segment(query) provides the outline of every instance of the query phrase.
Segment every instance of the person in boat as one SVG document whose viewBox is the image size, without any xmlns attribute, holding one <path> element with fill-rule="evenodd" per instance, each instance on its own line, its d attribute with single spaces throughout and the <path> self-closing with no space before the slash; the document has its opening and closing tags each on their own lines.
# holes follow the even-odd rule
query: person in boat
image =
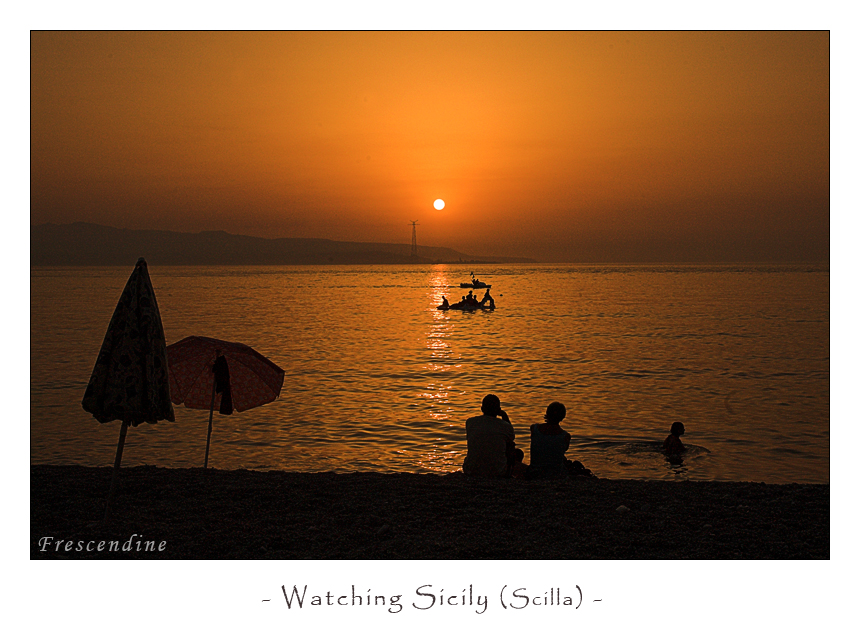
<svg viewBox="0 0 860 630">
<path fill-rule="evenodd" d="M 445 309 L 449 309 L 451 307 L 450 306 L 445 296 L 442 296 L 442 303 L 439 308 Z"/>
<path fill-rule="evenodd" d="M 481 406 L 482 415 L 472 417 L 466 420 L 467 453 L 463 465 L 463 471 L 466 475 L 478 477 L 505 477 L 510 476 L 516 450 L 514 430 L 507 414 L 501 407 L 500 399 L 495 395 L 489 394 L 484 397 Z"/>
<path fill-rule="evenodd" d="M 571 438 L 570 434 L 560 428 L 560 424 L 566 415 L 566 408 L 561 402 L 552 402 L 547 408 L 544 418 L 545 422 L 532 424 L 530 428 L 530 461 L 527 475 L 529 479 L 565 477 L 569 475 L 579 475 L 592 476 L 591 471 L 584 467 L 581 462 L 568 460 L 565 455 L 569 448 Z"/>
<path fill-rule="evenodd" d="M 485 293 L 480 302 L 480 305 L 483 306 L 488 302 L 491 309 L 495 308 L 494 301 L 493 297 L 490 294 L 490 290 L 488 287 Z"/>
<path fill-rule="evenodd" d="M 669 434 L 664 441 L 663 446 L 663 451 L 668 455 L 679 455 L 686 449 L 679 437 L 685 433 L 685 428 L 682 422 L 674 422 L 671 426 Z"/>
</svg>

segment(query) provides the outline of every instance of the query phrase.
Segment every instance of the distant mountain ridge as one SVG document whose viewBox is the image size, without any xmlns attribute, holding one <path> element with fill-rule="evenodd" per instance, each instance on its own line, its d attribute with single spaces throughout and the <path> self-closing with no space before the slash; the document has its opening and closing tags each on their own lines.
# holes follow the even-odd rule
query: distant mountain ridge
<svg viewBox="0 0 860 630">
<path fill-rule="evenodd" d="M 451 263 L 464 262 L 487 263 L 537 262 L 527 258 L 494 256 L 486 257 L 475 256 L 440 247 L 418 247 L 419 257 L 411 257 L 411 245 L 401 244 L 346 242 L 323 239 L 285 238 L 272 239 L 231 234 L 221 231 L 191 233 L 156 230 L 134 230 L 110 227 L 84 222 L 59 225 L 50 223 L 30 226 L 31 266 L 107 266 L 133 264 L 141 256 L 151 265 L 287 265 Z"/>
</svg>

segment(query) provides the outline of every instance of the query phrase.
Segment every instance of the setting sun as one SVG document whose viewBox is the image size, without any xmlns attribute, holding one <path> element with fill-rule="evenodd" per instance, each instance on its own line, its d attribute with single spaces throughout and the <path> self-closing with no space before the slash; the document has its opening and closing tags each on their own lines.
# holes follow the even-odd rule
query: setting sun
<svg viewBox="0 0 860 630">
<path fill-rule="evenodd" d="M 527 32 L 340 32 L 334 31 L 228 32 L 33 31 L 31 36 L 30 215 L 30 225 L 90 223 L 116 228 L 185 232 L 218 231 L 253 237 L 327 239 L 343 242 L 410 243 L 412 219 L 421 226 L 421 245 L 446 247 L 464 254 L 464 259 L 522 257 L 547 262 L 829 260 L 830 61 L 828 31 L 720 32 Z M 470 229 L 475 225 L 491 226 L 492 235 L 476 241 Z M 456 198 L 453 210 L 442 197 L 423 205 L 433 192 Z"/>
</svg>

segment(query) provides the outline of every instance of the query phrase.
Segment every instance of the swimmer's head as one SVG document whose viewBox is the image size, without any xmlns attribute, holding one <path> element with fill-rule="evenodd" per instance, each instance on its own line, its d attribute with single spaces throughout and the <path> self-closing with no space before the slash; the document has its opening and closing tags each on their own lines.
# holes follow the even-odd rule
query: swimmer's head
<svg viewBox="0 0 860 630">
<path fill-rule="evenodd" d="M 678 436 L 682 436 L 685 432 L 685 428 L 682 422 L 674 422 L 671 427 L 670 431 L 672 435 Z"/>
</svg>

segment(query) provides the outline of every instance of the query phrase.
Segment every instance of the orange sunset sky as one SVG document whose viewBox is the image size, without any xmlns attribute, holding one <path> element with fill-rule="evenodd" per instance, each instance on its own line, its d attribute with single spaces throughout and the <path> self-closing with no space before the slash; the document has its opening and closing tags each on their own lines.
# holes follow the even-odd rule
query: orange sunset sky
<svg viewBox="0 0 860 630">
<path fill-rule="evenodd" d="M 418 221 L 418 244 L 451 247 L 468 254 L 526 256 L 542 261 L 825 261 L 829 259 L 830 35 L 823 32 L 36 32 L 31 33 L 31 224 L 85 221 L 117 227 L 185 231 L 219 230 L 257 236 L 410 243 L 413 220 Z M 447 203 L 441 211 L 432 206 L 438 197 Z"/>
</svg>

